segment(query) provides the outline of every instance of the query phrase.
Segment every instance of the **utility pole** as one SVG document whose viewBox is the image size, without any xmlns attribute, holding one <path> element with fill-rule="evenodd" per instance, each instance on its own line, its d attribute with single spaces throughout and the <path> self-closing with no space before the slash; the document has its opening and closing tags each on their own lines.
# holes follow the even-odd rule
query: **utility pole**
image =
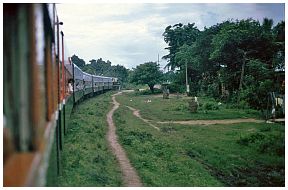
<svg viewBox="0 0 288 190">
<path fill-rule="evenodd" d="M 187 60 L 185 61 L 186 63 L 186 90 L 187 96 L 188 94 L 190 90 L 189 91 L 188 77 L 188 73 L 187 64 Z"/>
<path fill-rule="evenodd" d="M 244 72 L 246 59 L 246 53 L 248 52 L 244 52 L 243 57 L 243 61 L 242 66 L 240 79 L 239 88 L 239 93 L 242 89 L 242 85 L 244 76 Z"/>
</svg>

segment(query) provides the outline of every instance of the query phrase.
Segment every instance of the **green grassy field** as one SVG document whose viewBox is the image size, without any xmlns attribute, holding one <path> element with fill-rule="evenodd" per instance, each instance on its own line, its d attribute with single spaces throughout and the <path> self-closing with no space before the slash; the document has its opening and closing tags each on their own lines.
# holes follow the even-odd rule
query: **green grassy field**
<svg viewBox="0 0 288 190">
<path fill-rule="evenodd" d="M 117 134 L 129 157 L 139 174 L 145 186 L 284 186 L 285 173 L 284 144 L 285 134 L 284 129 L 284 125 L 276 124 L 265 124 L 245 123 L 229 125 L 189 126 L 173 124 L 164 125 L 156 124 L 161 129 L 159 132 L 131 114 L 131 111 L 123 105 L 129 105 L 140 110 L 143 117 L 147 119 L 152 119 L 155 121 L 170 120 L 205 119 L 222 119 L 252 117 L 257 117 L 257 113 L 252 110 L 241 110 L 220 108 L 214 112 L 210 111 L 207 113 L 200 111 L 195 115 L 191 114 L 185 106 L 185 99 L 174 99 L 164 100 L 160 97 L 154 96 L 135 96 L 132 94 L 125 94 L 117 96 L 117 100 L 122 104 L 115 114 L 114 120 L 117 126 Z M 148 99 L 153 101 L 150 103 L 144 103 Z"/>
<path fill-rule="evenodd" d="M 111 94 L 114 92 L 109 92 L 102 95 L 97 96 L 91 99 L 86 100 L 77 106 L 74 110 L 68 122 L 68 127 L 67 134 L 64 138 L 63 150 L 61 153 L 62 157 L 61 164 L 62 165 L 60 178 L 58 178 L 59 186 L 122 186 L 122 182 L 120 170 L 116 159 L 112 154 L 109 148 L 105 137 L 108 127 L 106 121 L 106 114 L 111 107 Z"/>
<path fill-rule="evenodd" d="M 168 99 L 164 99 L 159 95 L 135 95 L 135 93 L 123 93 L 122 96 L 117 97 L 117 100 L 123 104 L 137 108 L 141 108 L 141 115 L 148 119 L 160 121 L 179 120 L 185 120 L 202 119 L 206 120 L 213 119 L 222 119 L 245 118 L 259 118 L 260 116 L 259 112 L 251 109 L 237 109 L 233 108 L 229 105 L 222 104 L 219 106 L 217 102 L 211 98 L 201 97 L 197 97 L 200 105 L 197 113 L 191 114 L 188 108 L 188 99 L 191 99 L 191 97 L 182 97 L 178 99 L 176 96 L 172 96 Z M 147 100 L 151 100 L 151 103 L 147 103 Z"/>
<path fill-rule="evenodd" d="M 178 187 L 189 186 L 284 186 L 285 172 L 284 145 L 285 134 L 284 125 L 279 124 L 253 123 L 246 123 L 227 125 L 190 126 L 175 124 L 157 124 L 156 121 L 201 119 L 221 119 L 253 117 L 257 118 L 258 114 L 255 110 L 243 110 L 231 109 L 228 104 L 212 110 L 204 108 L 206 103 L 216 105 L 211 98 L 199 98 L 203 107 L 195 114 L 190 113 L 185 102 L 187 98 L 178 99 L 174 97 L 164 101 L 161 96 L 137 96 L 133 93 L 125 94 L 116 96 L 117 101 L 121 103 L 113 118 L 117 128 L 118 139 L 126 151 L 129 158 L 139 175 L 144 186 Z M 110 92 L 82 102 L 75 108 L 69 120 L 67 134 L 64 138 L 63 150 L 61 154 L 61 175 L 57 178 L 58 186 L 123 186 L 120 169 L 116 160 L 109 149 L 105 136 L 107 132 L 106 113 L 112 108 L 111 95 L 116 92 Z M 125 104 L 141 110 L 141 114 L 144 118 L 153 120 L 153 124 L 160 128 L 159 131 L 135 117 Z M 147 98 L 153 101 L 150 103 L 146 103 Z"/>
</svg>

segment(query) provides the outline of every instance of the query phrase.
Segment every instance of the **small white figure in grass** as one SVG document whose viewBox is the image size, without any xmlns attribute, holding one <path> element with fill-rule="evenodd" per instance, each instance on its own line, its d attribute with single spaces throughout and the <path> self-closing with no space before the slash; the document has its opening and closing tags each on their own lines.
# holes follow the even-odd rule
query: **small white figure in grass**
<svg viewBox="0 0 288 190">
<path fill-rule="evenodd" d="M 130 99 L 130 102 L 132 102 L 132 99 Z"/>
<path fill-rule="evenodd" d="M 271 112 L 273 118 L 271 119 L 275 120 L 276 116 L 276 108 L 275 110 L 274 105 Z"/>
<path fill-rule="evenodd" d="M 222 105 L 222 103 L 220 102 L 218 102 L 218 106 Z"/>
<path fill-rule="evenodd" d="M 198 99 L 195 95 L 194 100 L 197 104 L 199 107 L 199 104 Z"/>
</svg>

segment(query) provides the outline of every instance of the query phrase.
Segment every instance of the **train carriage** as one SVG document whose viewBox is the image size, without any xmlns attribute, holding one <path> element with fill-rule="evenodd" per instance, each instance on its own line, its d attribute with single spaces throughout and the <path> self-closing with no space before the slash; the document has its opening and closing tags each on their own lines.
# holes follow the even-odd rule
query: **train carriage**
<svg viewBox="0 0 288 190">
<path fill-rule="evenodd" d="M 99 92 L 103 89 L 101 88 L 102 86 L 102 78 L 99 76 L 93 76 L 94 88 L 94 92 Z"/>
<path fill-rule="evenodd" d="M 108 90 L 109 86 L 109 78 L 107 77 L 103 77 L 103 88 L 104 90 Z"/>
<path fill-rule="evenodd" d="M 75 102 L 79 101 L 84 95 L 84 80 L 83 76 L 84 76 L 82 71 L 77 65 L 73 64 L 74 78 L 74 82 L 73 80 L 74 86 L 73 84 L 74 88 L 73 90 L 75 98 Z"/>
<path fill-rule="evenodd" d="M 55 4 L 9 4 L 5 3 L 3 6 L 3 37 L 4 41 L 3 56 L 3 104 L 4 110 L 3 117 L 3 186 L 45 186 L 47 179 L 53 179 L 60 173 L 61 167 L 61 150 L 63 150 L 63 139 L 67 130 L 67 124 L 66 119 L 70 117 L 73 106 L 86 95 L 93 94 L 93 87 L 95 92 L 103 92 L 105 86 L 110 89 L 109 85 L 110 80 L 105 77 L 92 75 L 84 72 L 76 65 L 71 60 L 64 41 L 64 32 L 60 31 L 60 27 L 63 23 L 59 21 Z"/>
<path fill-rule="evenodd" d="M 83 72 L 84 89 L 84 95 L 91 94 L 93 92 L 92 87 L 92 79 L 93 79 L 91 74 L 90 74 Z"/>
<path fill-rule="evenodd" d="M 3 180 L 4 186 L 19 186 L 42 185 L 45 178 L 45 166 L 48 161 L 58 115 L 58 73 L 57 60 L 59 44 L 57 44 L 54 32 L 58 29 L 55 25 L 57 18 L 55 5 L 33 4 L 4 4 L 3 9 L 4 61 L 3 59 L 4 78 L 3 82 L 4 86 L 4 117 L 5 119 L 3 135 L 4 140 L 3 144 L 4 152 Z M 39 170 L 35 171 L 36 167 Z"/>
</svg>

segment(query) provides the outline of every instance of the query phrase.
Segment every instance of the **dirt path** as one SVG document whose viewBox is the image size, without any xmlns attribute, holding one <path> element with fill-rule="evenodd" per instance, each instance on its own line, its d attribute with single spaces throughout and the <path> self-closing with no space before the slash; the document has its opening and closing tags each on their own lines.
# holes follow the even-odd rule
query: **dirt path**
<svg viewBox="0 0 288 190">
<path fill-rule="evenodd" d="M 233 119 L 215 120 L 197 120 L 179 121 L 172 121 L 158 122 L 156 123 L 163 124 L 167 124 L 172 123 L 176 124 L 191 125 L 207 125 L 224 124 L 229 124 L 242 123 L 247 122 L 258 123 L 262 123 L 266 122 L 262 120 L 257 120 L 252 118 L 249 118 L 245 119 Z"/>
<path fill-rule="evenodd" d="M 156 123 L 161 124 L 175 124 L 192 125 L 206 125 L 225 124 L 231 124 L 248 122 L 255 123 L 263 123 L 266 121 L 250 118 L 246 118 L 242 119 L 231 119 L 213 120 L 195 120 L 177 121 L 159 121 Z M 151 123 L 151 120 L 145 119 L 140 115 L 140 110 L 138 110 L 129 106 L 125 106 L 128 108 L 133 111 L 133 115 L 137 117 L 146 123 L 158 130 L 160 130 L 160 129 Z"/>
<path fill-rule="evenodd" d="M 125 106 L 128 108 L 133 111 L 133 115 L 137 117 L 152 127 L 158 130 L 159 132 L 160 129 L 156 126 L 149 122 L 151 121 L 143 118 L 142 118 L 139 112 L 141 111 L 139 110 L 138 110 L 129 106 Z"/>
<path fill-rule="evenodd" d="M 115 125 L 113 121 L 113 114 L 115 110 L 117 110 L 120 104 L 115 100 L 115 96 L 121 94 L 121 92 L 118 92 L 112 96 L 113 103 L 114 105 L 107 115 L 107 120 L 109 127 L 107 137 L 108 142 L 120 165 L 121 170 L 123 175 L 124 185 L 130 187 L 137 187 L 142 186 L 142 184 L 138 175 L 132 165 L 131 165 L 129 160 L 124 150 L 118 142 L 116 133 L 116 129 Z"/>
</svg>

